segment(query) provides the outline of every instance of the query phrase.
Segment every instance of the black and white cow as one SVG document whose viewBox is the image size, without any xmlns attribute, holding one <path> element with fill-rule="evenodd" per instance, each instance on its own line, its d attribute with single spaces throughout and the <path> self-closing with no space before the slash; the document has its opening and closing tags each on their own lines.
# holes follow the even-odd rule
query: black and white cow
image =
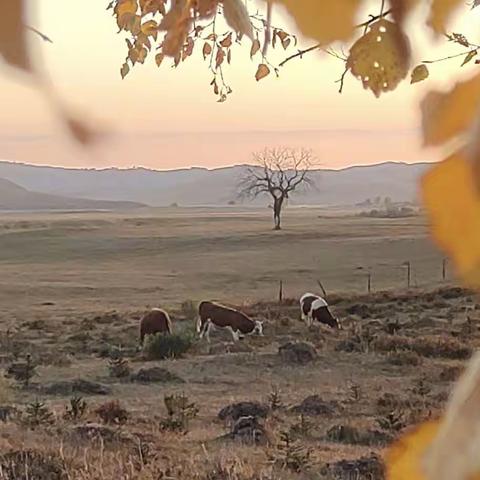
<svg viewBox="0 0 480 480">
<path fill-rule="evenodd" d="M 300 298 L 301 318 L 310 327 L 314 321 L 318 321 L 320 323 L 325 324 L 332 328 L 340 329 L 341 327 L 339 321 L 331 313 L 329 309 L 328 304 L 324 298 L 310 293 L 306 293 Z"/>
<path fill-rule="evenodd" d="M 251 334 L 257 334 L 263 336 L 263 324 L 259 321 L 250 319 L 248 316 L 236 310 L 227 307 L 220 304 L 208 301 L 202 301 L 199 306 L 199 313 L 197 321 L 197 328 L 200 338 L 204 337 L 210 342 L 209 334 L 212 329 L 225 329 L 230 331 L 234 341 L 238 341 L 243 336 Z"/>
</svg>

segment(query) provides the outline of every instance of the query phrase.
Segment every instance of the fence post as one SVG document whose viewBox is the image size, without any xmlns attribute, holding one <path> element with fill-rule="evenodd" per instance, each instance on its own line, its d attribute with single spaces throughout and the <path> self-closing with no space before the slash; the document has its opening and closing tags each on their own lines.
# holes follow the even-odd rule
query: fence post
<svg viewBox="0 0 480 480">
<path fill-rule="evenodd" d="M 367 275 L 367 285 L 368 293 L 371 293 L 371 272 L 369 271 Z"/>
<path fill-rule="evenodd" d="M 408 290 L 411 286 L 411 265 L 410 261 L 408 261 L 406 262 L 407 270 L 407 284 Z"/>
<path fill-rule="evenodd" d="M 442 265 L 442 280 L 446 281 L 446 267 L 447 259 L 445 258 L 443 258 Z"/>
<path fill-rule="evenodd" d="M 283 282 L 284 281 L 280 280 L 279 285 L 279 303 L 282 304 L 283 300 Z"/>
</svg>

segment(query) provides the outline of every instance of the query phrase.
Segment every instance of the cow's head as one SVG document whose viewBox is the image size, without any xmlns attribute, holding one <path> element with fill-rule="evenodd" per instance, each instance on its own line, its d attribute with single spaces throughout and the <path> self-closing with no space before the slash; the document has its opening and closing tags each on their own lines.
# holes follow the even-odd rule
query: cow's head
<svg viewBox="0 0 480 480">
<path fill-rule="evenodd" d="M 254 322 L 255 324 L 253 332 L 255 334 L 259 334 L 257 335 L 263 336 L 263 322 L 256 320 Z"/>
<path fill-rule="evenodd" d="M 333 329 L 342 329 L 339 319 L 333 316 L 334 315 L 329 315 L 329 318 L 323 319 L 324 323 Z"/>
</svg>

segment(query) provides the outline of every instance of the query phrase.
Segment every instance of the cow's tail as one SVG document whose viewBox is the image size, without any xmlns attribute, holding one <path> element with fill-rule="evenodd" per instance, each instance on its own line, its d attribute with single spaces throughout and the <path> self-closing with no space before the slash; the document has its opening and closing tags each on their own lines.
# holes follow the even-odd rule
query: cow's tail
<svg viewBox="0 0 480 480">
<path fill-rule="evenodd" d="M 196 320 L 196 325 L 195 323 L 196 328 L 196 332 L 199 333 L 200 333 L 202 324 L 201 319 L 200 313 L 199 315 L 198 313 Z"/>
</svg>

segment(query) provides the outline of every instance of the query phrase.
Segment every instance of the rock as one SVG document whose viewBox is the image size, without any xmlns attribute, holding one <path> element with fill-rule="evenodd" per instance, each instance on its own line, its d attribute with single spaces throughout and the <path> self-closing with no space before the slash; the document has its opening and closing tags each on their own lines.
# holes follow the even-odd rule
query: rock
<svg viewBox="0 0 480 480">
<path fill-rule="evenodd" d="M 225 343 L 223 342 L 215 345 L 210 346 L 208 353 L 210 355 L 217 355 L 233 353 L 249 353 L 254 350 L 247 344 L 243 342 L 229 342 Z"/>
<path fill-rule="evenodd" d="M 251 402 L 247 401 L 245 402 L 241 402 L 229 405 L 220 410 L 218 414 L 218 418 L 222 420 L 229 420 L 234 422 L 238 420 L 243 417 L 266 418 L 268 414 L 269 409 L 266 405 L 255 402 Z"/>
<path fill-rule="evenodd" d="M 283 361 L 287 363 L 291 363 L 295 364 L 304 365 L 313 361 L 317 358 L 317 352 L 313 344 L 306 342 L 289 342 L 285 344 L 280 346 L 278 352 Z"/>
<path fill-rule="evenodd" d="M 130 376 L 130 380 L 133 382 L 146 383 L 151 383 L 155 382 L 166 383 L 170 382 L 177 383 L 186 383 L 183 379 L 164 368 L 158 367 L 152 367 L 150 368 L 142 368 Z"/>
<path fill-rule="evenodd" d="M 68 478 L 64 470 L 62 460 L 58 456 L 33 450 L 17 450 L 0 455 L 0 466 L 1 478 L 5 480 L 63 480 Z"/>
<path fill-rule="evenodd" d="M 299 405 L 293 407 L 292 411 L 299 414 L 309 415 L 313 416 L 320 415 L 333 415 L 337 409 L 337 405 L 333 402 L 327 402 L 323 400 L 317 395 L 311 395 L 303 400 Z"/>
<path fill-rule="evenodd" d="M 379 457 L 375 455 L 371 455 L 370 457 L 364 457 L 354 460 L 342 460 L 338 462 L 326 465 L 322 470 L 322 475 L 328 476 L 334 480 L 340 480 L 354 478 L 357 480 L 385 480 L 385 469 L 383 463 Z"/>
<path fill-rule="evenodd" d="M 107 395 L 111 394 L 112 390 L 111 388 L 103 384 L 83 379 L 73 379 L 75 380 L 61 381 L 52 383 L 41 387 L 42 392 L 48 395 L 61 395 L 66 396 L 75 394 L 92 395 Z"/>
<path fill-rule="evenodd" d="M 241 417 L 234 422 L 230 433 L 223 437 L 232 440 L 251 445 L 266 445 L 268 442 L 268 438 L 264 426 L 259 423 L 258 418 L 251 416 Z"/>
</svg>

